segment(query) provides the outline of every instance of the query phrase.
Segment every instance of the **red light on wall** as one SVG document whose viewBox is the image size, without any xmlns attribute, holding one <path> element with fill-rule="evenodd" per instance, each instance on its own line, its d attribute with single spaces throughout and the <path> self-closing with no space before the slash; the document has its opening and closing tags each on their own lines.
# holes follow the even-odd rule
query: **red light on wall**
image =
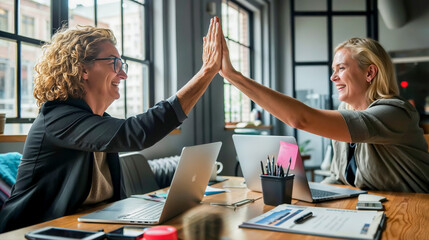
<svg viewBox="0 0 429 240">
<path fill-rule="evenodd" d="M 402 88 L 406 88 L 408 86 L 408 82 L 406 81 L 402 81 L 400 84 Z"/>
</svg>

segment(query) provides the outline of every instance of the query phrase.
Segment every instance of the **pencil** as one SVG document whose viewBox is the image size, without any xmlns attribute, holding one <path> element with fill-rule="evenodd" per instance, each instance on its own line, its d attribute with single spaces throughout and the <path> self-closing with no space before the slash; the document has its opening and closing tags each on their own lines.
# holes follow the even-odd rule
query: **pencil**
<svg viewBox="0 0 429 240">
<path fill-rule="evenodd" d="M 289 171 L 291 163 L 291 158 L 290 158 L 287 170 L 286 175 L 287 178 Z"/>
</svg>

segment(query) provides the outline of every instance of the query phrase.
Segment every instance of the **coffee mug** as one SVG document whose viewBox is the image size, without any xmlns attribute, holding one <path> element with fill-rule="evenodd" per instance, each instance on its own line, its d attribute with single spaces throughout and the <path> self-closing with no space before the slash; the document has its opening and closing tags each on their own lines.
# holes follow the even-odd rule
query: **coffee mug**
<svg viewBox="0 0 429 240">
<path fill-rule="evenodd" d="M 210 179 L 210 181 L 215 181 L 217 176 L 217 174 L 219 174 L 223 169 L 223 164 L 220 162 L 215 162 L 214 166 L 213 167 Z"/>
</svg>

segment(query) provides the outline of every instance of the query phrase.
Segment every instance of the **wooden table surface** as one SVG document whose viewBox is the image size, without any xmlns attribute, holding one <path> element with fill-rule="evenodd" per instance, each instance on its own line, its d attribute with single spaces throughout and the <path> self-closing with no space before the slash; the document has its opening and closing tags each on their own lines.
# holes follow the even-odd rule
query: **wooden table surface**
<svg viewBox="0 0 429 240">
<path fill-rule="evenodd" d="M 216 206 L 208 204 L 211 202 L 226 202 L 230 203 L 249 198 L 257 198 L 261 196 L 261 193 L 251 191 L 245 188 L 233 187 L 227 186 L 237 186 L 243 182 L 243 178 L 235 177 L 229 177 L 229 180 L 213 185 L 214 187 L 230 189 L 230 192 L 206 196 L 201 204 L 190 211 L 199 211 L 203 214 L 215 210 L 223 214 L 222 215 L 224 226 L 222 235 L 228 239 L 268 239 L 272 240 L 281 239 L 330 239 L 323 237 L 252 229 L 240 228 L 238 227 L 241 223 L 264 213 L 274 208 L 274 206 L 264 205 L 262 198 L 254 202 L 238 207 L 235 211 L 232 207 Z M 368 193 L 384 196 L 388 199 L 383 203 L 387 220 L 387 225 L 382 235 L 382 239 L 429 239 L 429 194 L 413 193 L 404 193 L 382 192 L 371 191 Z M 77 217 L 101 208 L 105 206 L 100 207 L 28 227 L 5 233 L 0 235 L 0 239 L 7 240 L 24 239 L 25 233 L 47 226 L 52 226 L 76 229 L 96 231 L 103 228 L 105 232 L 111 231 L 123 225 L 118 224 L 83 223 L 77 221 Z M 292 200 L 292 204 L 308 206 L 348 209 L 355 209 L 358 197 L 345 199 L 329 201 L 321 203 L 308 203 L 296 200 Z M 162 224 L 165 225 L 170 225 L 175 227 L 178 231 L 178 235 L 179 239 L 184 239 L 183 220 L 188 211 Z"/>
</svg>

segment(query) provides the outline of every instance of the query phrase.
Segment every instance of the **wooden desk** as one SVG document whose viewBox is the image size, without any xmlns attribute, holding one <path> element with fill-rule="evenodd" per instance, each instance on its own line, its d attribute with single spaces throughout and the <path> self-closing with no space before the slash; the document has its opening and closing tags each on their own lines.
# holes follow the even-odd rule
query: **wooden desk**
<svg viewBox="0 0 429 240">
<path fill-rule="evenodd" d="M 261 196 L 261 193 L 249 191 L 248 189 L 238 188 L 227 188 L 232 192 L 218 194 L 205 197 L 202 204 L 196 207 L 203 215 L 206 209 L 216 208 L 223 213 L 224 229 L 222 235 L 232 240 L 239 239 L 268 239 L 272 240 L 281 239 L 328 239 L 330 238 L 308 235 L 304 235 L 261 230 L 240 228 L 237 226 L 243 222 L 270 210 L 275 207 L 263 204 L 263 199 L 238 207 L 235 211 L 231 208 L 220 206 L 212 206 L 206 203 L 213 202 L 233 202 L 247 198 L 255 198 Z M 382 239 L 427 239 L 429 235 L 429 194 L 409 193 L 375 192 L 369 192 L 387 197 L 388 201 L 383 203 L 387 217 L 387 224 L 386 228 L 383 232 Z M 93 210 L 87 211 L 24 228 L 2 234 L 0 234 L 0 239 L 7 240 L 24 239 L 24 233 L 48 226 L 52 226 L 95 231 L 102 228 L 106 232 L 112 231 L 122 225 L 116 224 L 81 223 L 77 221 L 77 217 L 90 212 Z M 355 209 L 357 198 L 348 198 L 350 199 L 337 200 L 314 204 L 293 200 L 292 203 L 298 205 L 325 207 L 348 209 Z M 166 225 L 171 225 L 177 228 L 179 239 L 183 239 L 183 226 L 182 221 L 186 212 L 164 223 Z M 231 177 L 229 180 L 212 186 L 217 187 L 221 187 L 235 183 L 242 182 L 244 179 L 237 177 Z"/>
</svg>

